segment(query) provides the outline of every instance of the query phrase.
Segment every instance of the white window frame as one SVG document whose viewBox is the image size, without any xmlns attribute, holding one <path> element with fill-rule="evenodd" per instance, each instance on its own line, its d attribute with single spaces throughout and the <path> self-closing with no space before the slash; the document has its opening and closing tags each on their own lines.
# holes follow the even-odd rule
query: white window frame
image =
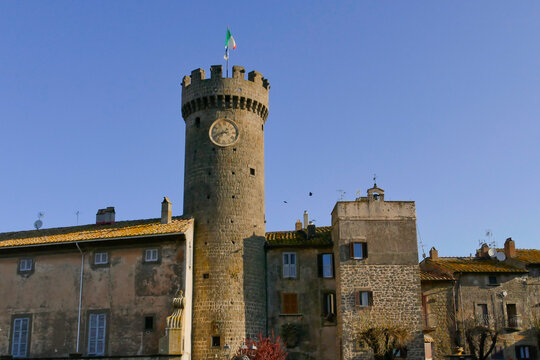
<svg viewBox="0 0 540 360">
<path fill-rule="evenodd" d="M 33 267 L 33 259 L 31 258 L 21 258 L 19 262 L 19 272 L 25 272 L 32 271 Z"/>
<path fill-rule="evenodd" d="M 336 306 L 335 301 L 336 298 L 335 293 L 331 292 L 327 292 L 329 293 L 325 293 L 325 299 L 324 297 L 325 305 L 325 315 L 335 315 L 335 310 Z"/>
<path fill-rule="evenodd" d="M 151 248 L 153 249 L 146 249 L 145 252 L 145 262 L 157 262 L 159 259 L 159 249 L 155 248 Z"/>
<path fill-rule="evenodd" d="M 14 318 L 13 322 L 12 337 L 12 342 L 11 353 L 12 357 L 17 358 L 27 357 L 29 344 L 28 343 L 30 328 L 30 317 L 21 317 L 19 318 Z"/>
<path fill-rule="evenodd" d="M 323 278 L 334 278 L 333 255 L 332 253 L 324 253 L 321 260 L 322 262 L 322 272 Z M 330 263 L 329 264 L 325 264 L 325 258 L 329 258 L 330 259 Z"/>
<path fill-rule="evenodd" d="M 108 264 L 109 256 L 108 257 L 108 252 L 96 252 L 94 255 L 94 264 L 97 265 L 103 265 Z"/>
<path fill-rule="evenodd" d="M 107 317 L 105 313 L 89 313 L 88 342 L 88 356 L 101 356 L 105 354 L 106 340 L 106 330 Z"/>
<path fill-rule="evenodd" d="M 297 276 L 297 254 L 294 252 L 284 252 L 282 257 L 283 271 L 283 278 L 296 278 Z"/>
</svg>

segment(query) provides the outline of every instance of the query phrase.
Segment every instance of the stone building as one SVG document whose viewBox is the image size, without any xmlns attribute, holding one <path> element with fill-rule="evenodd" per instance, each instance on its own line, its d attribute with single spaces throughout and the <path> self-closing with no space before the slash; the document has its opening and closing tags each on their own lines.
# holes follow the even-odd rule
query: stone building
<svg viewBox="0 0 540 360">
<path fill-rule="evenodd" d="M 504 249 L 491 249 L 485 244 L 479 249 L 474 257 L 439 257 L 436 249 L 432 248 L 429 256 L 421 262 L 422 276 L 422 296 L 425 319 L 424 332 L 433 340 L 432 347 L 433 358 L 440 359 L 452 353 L 456 346 L 462 346 L 468 351 L 465 336 L 466 330 L 478 325 L 501 332 L 491 359 L 537 359 L 540 310 L 540 250 L 516 249 L 513 239 L 507 239 Z"/>
<path fill-rule="evenodd" d="M 383 190 L 374 185 L 365 197 L 337 203 L 331 215 L 331 227 L 314 227 L 307 216 L 291 230 L 266 233 L 265 228 L 264 161 L 264 132 L 269 111 L 268 100 L 269 82 L 255 70 L 246 75 L 243 67 L 233 66 L 232 78 L 223 78 L 222 66 L 212 66 L 209 79 L 200 68 L 182 80 L 182 113 L 186 127 L 184 196 L 183 217 L 172 217 L 170 202 L 165 197 L 159 219 L 115 222 L 114 207 L 98 211 L 95 224 L 0 234 L 0 355 L 59 358 L 78 356 L 203 359 L 228 358 L 244 343 L 245 338 L 273 331 L 285 339 L 291 359 L 367 359 L 371 354 L 356 341 L 361 325 L 385 321 L 406 325 L 413 337 L 406 347 L 395 350 L 411 359 L 423 359 L 422 316 L 414 202 L 386 201 Z"/>
</svg>

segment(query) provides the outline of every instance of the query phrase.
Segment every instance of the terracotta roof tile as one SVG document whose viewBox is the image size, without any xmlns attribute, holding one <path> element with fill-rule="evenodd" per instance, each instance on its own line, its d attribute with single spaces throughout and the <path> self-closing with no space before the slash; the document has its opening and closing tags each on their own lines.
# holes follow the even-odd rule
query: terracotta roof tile
<svg viewBox="0 0 540 360">
<path fill-rule="evenodd" d="M 507 263 L 494 260 L 470 258 L 439 258 L 436 260 L 426 259 L 426 263 L 439 269 L 450 274 L 462 272 L 467 273 L 471 272 L 476 273 L 507 272 L 507 273 L 518 272 L 527 272 L 527 271 Z"/>
<path fill-rule="evenodd" d="M 105 225 L 99 225 L 93 224 L 80 226 L 23 231 L 18 232 L 0 233 L 0 249 L 5 248 L 12 247 L 33 245 L 52 244 L 67 242 L 117 238 L 164 234 L 181 233 L 186 231 L 193 225 L 193 219 L 175 217 L 170 224 L 161 224 L 159 219 L 151 219 L 127 221 L 121 221 Z"/>
<path fill-rule="evenodd" d="M 516 249 L 516 255 L 513 259 L 517 260 L 526 264 L 540 264 L 540 250 L 534 249 Z M 497 251 L 504 252 L 504 249 L 497 249 Z"/>
<path fill-rule="evenodd" d="M 428 271 L 421 270 L 420 274 L 421 276 L 421 280 L 424 281 L 450 281 L 455 279 L 453 276 L 446 274 L 437 273 Z"/>
<path fill-rule="evenodd" d="M 304 230 L 294 231 L 289 231 L 267 232 L 266 237 L 267 245 L 270 247 L 329 247 L 333 245 L 331 237 L 331 226 L 322 226 L 320 227 L 316 227 L 315 236 L 308 239 Z"/>
</svg>

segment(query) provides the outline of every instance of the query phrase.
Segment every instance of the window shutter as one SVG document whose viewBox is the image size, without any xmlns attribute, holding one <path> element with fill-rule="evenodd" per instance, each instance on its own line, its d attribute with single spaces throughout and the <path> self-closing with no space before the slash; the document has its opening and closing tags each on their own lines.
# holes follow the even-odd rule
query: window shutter
<svg viewBox="0 0 540 360">
<path fill-rule="evenodd" d="M 369 306 L 373 306 L 373 294 L 370 290 L 370 292 L 368 292 L 368 304 Z"/>
<path fill-rule="evenodd" d="M 298 307 L 297 294 L 295 293 L 284 293 L 282 294 L 283 304 L 283 313 L 286 314 L 294 314 L 298 313 Z"/>
<path fill-rule="evenodd" d="M 323 254 L 319 254 L 317 255 L 318 273 L 318 277 L 321 278 L 323 277 Z"/>
<path fill-rule="evenodd" d="M 353 259 L 354 257 L 354 244 L 355 243 L 351 242 L 349 248 L 350 255 L 350 259 Z"/>
<path fill-rule="evenodd" d="M 368 256 L 368 254 L 367 243 L 362 243 L 363 257 L 363 258 L 367 258 Z"/>
<path fill-rule="evenodd" d="M 332 252 L 331 256 L 332 264 L 332 278 L 335 278 L 335 270 L 334 259 L 334 255 Z"/>
<path fill-rule="evenodd" d="M 361 293 L 358 291 L 356 291 L 355 294 L 355 304 L 356 306 L 360 306 L 360 299 Z"/>
</svg>

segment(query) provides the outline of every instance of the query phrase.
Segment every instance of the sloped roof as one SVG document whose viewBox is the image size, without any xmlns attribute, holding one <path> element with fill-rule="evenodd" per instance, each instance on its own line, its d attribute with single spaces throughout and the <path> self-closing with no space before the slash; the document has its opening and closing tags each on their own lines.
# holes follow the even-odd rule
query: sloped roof
<svg viewBox="0 0 540 360">
<path fill-rule="evenodd" d="M 291 231 L 287 231 L 267 232 L 266 235 L 267 246 L 272 247 L 329 247 L 333 245 L 331 237 L 331 226 L 323 226 L 319 227 L 316 227 L 315 235 L 308 239 L 305 230 Z"/>
<path fill-rule="evenodd" d="M 450 274 L 457 273 L 486 273 L 499 272 L 506 273 L 522 273 L 527 271 L 507 263 L 496 260 L 469 258 L 458 258 L 454 257 L 450 258 L 440 257 L 435 260 L 427 259 L 424 262 L 442 271 Z"/>
<path fill-rule="evenodd" d="M 449 281 L 454 280 L 456 279 L 452 276 L 448 274 L 436 273 L 434 272 L 421 270 L 420 275 L 422 281 Z"/>
<path fill-rule="evenodd" d="M 512 258 L 526 264 L 540 264 L 540 250 L 534 249 L 516 249 L 516 256 Z M 504 249 L 497 249 L 497 251 L 504 252 Z"/>
<path fill-rule="evenodd" d="M 4 233 L 0 233 L 0 249 L 21 246 L 52 244 L 79 241 L 83 241 L 153 235 L 162 235 L 178 233 L 182 233 L 188 230 L 193 224 L 193 219 L 189 219 L 178 217 L 174 217 L 170 224 L 161 224 L 159 219 L 150 219 L 126 221 L 121 221 L 110 224 L 98 225 L 94 224 L 79 226 L 35 230 Z"/>
</svg>

